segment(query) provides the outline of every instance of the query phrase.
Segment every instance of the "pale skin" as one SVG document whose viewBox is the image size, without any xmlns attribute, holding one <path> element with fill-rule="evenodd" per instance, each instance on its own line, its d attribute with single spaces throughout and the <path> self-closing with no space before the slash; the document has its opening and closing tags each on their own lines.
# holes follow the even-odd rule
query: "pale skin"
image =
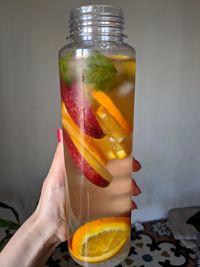
<svg viewBox="0 0 200 267">
<path fill-rule="evenodd" d="M 35 211 L 19 229 L 7 244 L 0 254 L 0 267 L 14 267 L 18 266 L 23 267 L 40 267 L 44 266 L 47 260 L 57 246 L 68 238 L 67 233 L 67 216 L 65 207 L 66 199 L 65 194 L 66 190 L 65 183 L 65 174 L 64 159 L 62 134 L 60 134 L 61 137 L 56 150 L 51 167 L 43 185 L 39 202 Z M 133 180 L 132 189 L 134 195 L 138 195 L 141 191 Z M 141 167 L 139 163 L 135 160 L 133 160 L 133 171 L 138 171 Z M 136 208 L 136 205 L 133 201 L 132 209 Z"/>
</svg>

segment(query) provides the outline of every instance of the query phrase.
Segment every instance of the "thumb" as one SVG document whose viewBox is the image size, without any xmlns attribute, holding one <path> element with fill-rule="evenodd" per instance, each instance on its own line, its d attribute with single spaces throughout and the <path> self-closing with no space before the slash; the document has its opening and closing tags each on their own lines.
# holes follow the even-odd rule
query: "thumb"
<svg viewBox="0 0 200 267">
<path fill-rule="evenodd" d="M 65 174 L 64 154 L 63 147 L 63 142 L 62 131 L 59 127 L 58 130 L 58 142 L 59 142 L 57 146 L 56 151 L 54 155 L 52 163 L 48 174 L 47 177 L 48 180 L 54 180 L 55 183 L 55 180 L 60 181 L 58 180 L 63 181 L 63 177 Z"/>
</svg>

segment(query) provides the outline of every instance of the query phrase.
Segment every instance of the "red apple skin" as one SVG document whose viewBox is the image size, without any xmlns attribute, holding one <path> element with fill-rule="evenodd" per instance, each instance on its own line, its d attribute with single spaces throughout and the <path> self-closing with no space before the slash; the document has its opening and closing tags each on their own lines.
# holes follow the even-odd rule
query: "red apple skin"
<svg viewBox="0 0 200 267">
<path fill-rule="evenodd" d="M 104 137 L 104 134 L 94 113 L 91 108 L 89 103 L 85 97 L 82 91 L 82 94 L 81 92 L 82 88 L 79 88 L 76 84 L 72 84 L 70 87 L 66 85 L 64 81 L 60 80 L 61 95 L 62 99 L 65 104 L 65 105 L 70 116 L 80 129 L 82 131 L 88 135 L 94 138 L 98 139 Z"/>
<path fill-rule="evenodd" d="M 84 176 L 91 182 L 96 185 L 100 187 L 107 187 L 109 184 L 109 182 L 105 179 L 92 168 L 82 156 L 77 149 L 73 143 L 73 142 L 65 129 L 63 129 L 63 135 L 64 141 L 67 147 L 69 153 L 74 162 Z"/>
</svg>

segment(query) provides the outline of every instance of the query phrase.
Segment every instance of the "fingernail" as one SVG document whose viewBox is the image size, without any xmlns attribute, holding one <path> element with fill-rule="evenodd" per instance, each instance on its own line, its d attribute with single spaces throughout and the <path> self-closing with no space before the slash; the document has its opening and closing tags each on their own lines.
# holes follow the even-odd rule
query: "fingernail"
<svg viewBox="0 0 200 267">
<path fill-rule="evenodd" d="M 132 192 L 134 196 L 136 196 L 140 194 L 141 193 L 141 189 L 139 187 L 136 183 L 134 179 L 132 181 Z"/>
<path fill-rule="evenodd" d="M 132 166 L 132 170 L 135 172 L 139 171 L 141 169 L 141 165 L 140 162 L 138 162 L 134 157 L 133 159 Z"/>
<path fill-rule="evenodd" d="M 131 208 L 134 209 L 138 209 L 138 208 L 137 204 L 133 201 L 132 200 Z"/>
<path fill-rule="evenodd" d="M 57 137 L 59 144 L 61 141 L 61 136 L 62 132 L 61 128 L 57 128 Z"/>
</svg>

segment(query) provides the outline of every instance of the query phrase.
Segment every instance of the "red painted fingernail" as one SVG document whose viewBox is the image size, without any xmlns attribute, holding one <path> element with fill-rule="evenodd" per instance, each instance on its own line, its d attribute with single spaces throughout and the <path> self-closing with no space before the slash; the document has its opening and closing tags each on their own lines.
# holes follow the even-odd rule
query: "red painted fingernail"
<svg viewBox="0 0 200 267">
<path fill-rule="evenodd" d="M 133 157 L 132 168 L 133 172 L 136 172 L 140 170 L 141 169 L 141 165 L 140 162 L 139 162 L 135 159 Z"/>
<path fill-rule="evenodd" d="M 57 137 L 59 144 L 61 141 L 61 133 L 62 131 L 59 127 L 57 130 Z"/>
<path fill-rule="evenodd" d="M 134 179 L 132 181 L 132 192 L 134 196 L 136 196 L 140 194 L 141 193 L 141 189 L 139 187 L 136 183 Z"/>
<path fill-rule="evenodd" d="M 138 209 L 138 208 L 137 204 L 133 201 L 132 200 L 131 208 L 134 209 Z"/>
</svg>

